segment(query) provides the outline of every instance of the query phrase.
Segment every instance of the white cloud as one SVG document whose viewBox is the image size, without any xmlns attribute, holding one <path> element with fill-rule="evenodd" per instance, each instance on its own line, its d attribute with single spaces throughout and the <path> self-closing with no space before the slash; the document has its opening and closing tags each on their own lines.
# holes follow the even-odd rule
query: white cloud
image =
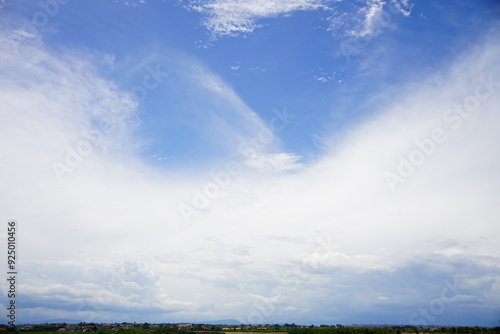
<svg viewBox="0 0 500 334">
<path fill-rule="evenodd" d="M 287 1 L 277 0 L 213 0 L 209 1 L 190 1 L 189 8 L 201 12 L 207 16 L 204 24 L 215 36 L 232 35 L 236 35 L 240 33 L 248 33 L 261 26 L 256 21 L 265 18 L 272 18 L 298 11 L 324 9 L 329 1 L 317 0 L 291 0 Z"/>
<path fill-rule="evenodd" d="M 122 3 L 127 6 L 133 6 L 135 7 L 139 5 L 147 3 L 146 2 L 146 0 L 114 0 L 116 4 L 117 3 Z"/>
<path fill-rule="evenodd" d="M 364 17 L 362 30 L 358 32 L 352 30 L 352 34 L 362 37 L 367 35 L 371 35 L 377 32 L 377 30 L 381 28 L 386 24 L 382 22 L 382 18 L 381 18 L 383 7 L 385 2 L 381 0 L 372 0 L 371 2 L 367 3 L 367 7 L 361 9 Z"/>
<path fill-rule="evenodd" d="M 303 166 L 298 162 L 302 157 L 294 154 L 286 153 L 272 153 L 270 154 L 264 154 L 252 156 L 247 158 L 245 162 L 247 166 L 261 170 L 278 171 L 286 171 L 299 169 Z"/>
<path fill-rule="evenodd" d="M 411 15 L 411 10 L 412 10 L 414 6 L 415 5 L 409 1 L 411 0 L 391 0 L 390 5 L 391 5 L 395 8 L 392 10 L 396 10 L 398 11 L 403 15 L 407 17 Z"/>
<path fill-rule="evenodd" d="M 395 26 L 392 22 L 394 15 L 410 16 L 413 5 L 409 0 L 364 0 L 359 3 L 355 2 L 345 4 L 341 1 L 329 0 L 293 0 L 289 1 L 275 0 L 214 0 L 208 1 L 190 0 L 188 8 L 199 12 L 205 15 L 203 25 L 210 31 L 214 38 L 227 35 L 232 36 L 249 33 L 263 26 L 259 21 L 266 18 L 274 18 L 290 14 L 297 11 L 327 10 L 330 25 L 329 30 L 334 31 L 344 30 L 348 36 L 364 37 L 378 34 L 388 27 Z M 350 12 L 343 12 L 337 9 L 337 2 L 345 6 L 352 7 Z"/>
<path fill-rule="evenodd" d="M 335 32 L 344 32 L 346 35 L 354 37 L 371 37 L 379 34 L 388 29 L 395 28 L 395 18 L 401 15 L 408 18 L 414 5 L 408 0 L 393 0 L 389 1 L 381 0 L 366 0 L 358 4 L 352 3 L 350 6 L 351 11 L 347 12 L 341 12 L 335 11 L 335 15 L 331 16 L 328 20 L 330 25 L 328 30 Z"/>
<path fill-rule="evenodd" d="M 112 263 L 84 260 L 86 261 L 61 261 L 47 261 L 27 262 L 31 268 L 27 273 L 26 280 L 30 283 L 19 286 L 19 290 L 25 309 L 34 310 L 41 307 L 45 307 L 56 312 L 63 308 L 70 314 L 72 319 L 81 319 L 87 322 L 95 321 L 102 322 L 110 320 L 106 317 L 113 312 L 120 312 L 122 317 L 126 317 L 131 314 L 147 312 L 157 314 L 181 312 L 193 308 L 192 303 L 173 300 L 158 283 L 158 278 L 141 263 L 127 260 L 116 261 Z M 36 277 L 37 272 L 46 273 L 45 278 L 37 282 Z M 68 271 L 72 273 L 68 276 Z"/>
<path fill-rule="evenodd" d="M 298 156 L 281 152 L 271 145 L 256 154 L 250 162 L 256 167 L 233 177 L 188 226 L 179 215 L 178 203 L 191 200 L 194 188 L 202 189 L 210 181 L 210 171 L 163 171 L 148 166 L 137 154 L 134 116 L 138 105 L 127 94 L 99 75 L 85 59 L 90 56 L 64 53 L 53 56 L 36 40 L 18 43 L 17 51 L 8 45 L 16 42 L 2 35 L 0 98 L 3 107 L 0 134 L 1 147 L 0 181 L 5 189 L 0 202 L 3 222 L 13 217 L 19 220 L 21 237 L 19 245 L 25 261 L 23 286 L 30 308 L 22 311 L 30 319 L 83 317 L 75 311 L 81 302 L 102 305 L 97 319 L 118 315 L 159 314 L 157 320 L 171 311 L 170 321 L 191 321 L 193 309 L 203 320 L 237 316 L 246 320 L 263 303 L 274 302 L 275 310 L 265 320 L 286 321 L 290 313 L 297 311 L 298 320 L 319 320 L 335 309 L 342 323 L 363 307 L 376 309 L 389 297 L 401 322 L 407 322 L 411 312 L 430 303 L 418 291 L 440 292 L 446 279 L 459 278 L 461 293 L 453 307 L 466 310 L 469 302 L 482 298 L 492 308 L 500 293 L 498 286 L 499 250 L 498 242 L 499 156 L 498 72 L 500 48 L 496 40 L 480 46 L 428 81 L 413 85 L 407 96 L 392 96 L 391 105 L 348 132 L 342 143 L 331 149 L 320 160 L 293 173 L 261 173 L 258 168 L 284 170 L 298 166 Z M 205 116 L 215 124 L 211 130 L 226 129 L 222 137 L 236 140 L 267 127 L 259 117 L 244 125 L 251 112 L 230 86 L 202 66 L 185 60 L 177 74 L 204 107 L 220 110 Z M 105 145 L 97 146 L 60 185 L 55 177 L 50 163 L 65 158 L 65 147 L 82 141 L 84 131 L 98 128 L 107 115 L 116 116 L 116 125 L 102 139 Z M 383 173 L 397 170 L 400 156 L 407 158 L 439 126 L 448 136 L 392 193 Z M 474 103 L 473 95 L 487 93 L 493 90 L 470 115 L 448 114 L 455 103 Z M 108 285 L 115 273 L 121 277 L 113 287 Z M 491 82 L 491 87 L 481 86 L 480 75 Z M 446 122 L 442 115 L 454 116 Z"/>
<path fill-rule="evenodd" d="M 168 111 L 173 110 L 178 112 L 165 112 L 165 122 L 174 128 L 178 125 L 171 123 L 169 117 L 179 119 L 181 113 L 183 120 L 183 125 L 186 129 L 182 136 L 199 138 L 202 143 L 206 146 L 205 151 L 210 150 L 215 159 L 226 158 L 228 154 L 232 154 L 236 160 L 243 158 L 238 147 L 249 138 L 255 137 L 264 129 L 270 128 L 265 121 L 240 98 L 234 89 L 197 59 L 184 54 L 178 54 L 172 52 L 164 58 L 160 56 L 150 59 L 151 62 L 161 64 L 165 71 L 171 74 L 172 80 L 167 80 L 163 83 L 165 92 L 170 97 L 163 103 L 163 108 Z M 280 149 L 281 143 L 278 136 L 273 135 L 271 140 L 256 148 L 261 153 L 266 153 Z M 176 141 L 177 137 L 171 140 Z M 193 151 L 193 155 L 198 153 Z"/>
</svg>

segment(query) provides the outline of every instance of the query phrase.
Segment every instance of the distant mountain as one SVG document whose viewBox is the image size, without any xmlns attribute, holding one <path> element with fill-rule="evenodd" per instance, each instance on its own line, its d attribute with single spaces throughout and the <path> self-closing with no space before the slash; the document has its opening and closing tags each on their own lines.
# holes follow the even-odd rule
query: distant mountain
<svg viewBox="0 0 500 334">
<path fill-rule="evenodd" d="M 60 318 L 62 319 L 50 319 L 38 322 L 39 324 L 50 323 L 61 323 L 74 324 L 78 324 L 78 323 L 82 322 L 82 320 L 72 319 L 66 319 Z"/>
</svg>

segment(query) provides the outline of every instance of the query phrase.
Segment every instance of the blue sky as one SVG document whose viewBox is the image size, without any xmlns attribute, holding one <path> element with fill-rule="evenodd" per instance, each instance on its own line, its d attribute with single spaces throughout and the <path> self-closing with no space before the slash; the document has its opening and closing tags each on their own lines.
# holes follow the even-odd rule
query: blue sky
<svg viewBox="0 0 500 334">
<path fill-rule="evenodd" d="M 326 0 L 120 0 L 86 1 L 68 0 L 14 1 L 0 1 L 0 99 L 1 107 L 0 142 L 1 219 L 6 224 L 0 235 L 6 241 L 8 219 L 15 219 L 19 226 L 18 322 L 41 322 L 56 319 L 92 322 L 197 322 L 233 319 L 245 323 L 351 324 L 370 323 L 497 326 L 500 320 L 499 173 L 500 70 L 499 5 L 496 1 Z M 0 287 L 6 297 L 6 281 Z"/>
</svg>

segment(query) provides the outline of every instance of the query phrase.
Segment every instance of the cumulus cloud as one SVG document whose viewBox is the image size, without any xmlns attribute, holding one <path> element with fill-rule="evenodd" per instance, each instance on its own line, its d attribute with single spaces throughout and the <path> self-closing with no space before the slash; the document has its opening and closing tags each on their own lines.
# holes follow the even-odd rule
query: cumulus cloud
<svg viewBox="0 0 500 334">
<path fill-rule="evenodd" d="M 88 322 L 104 322 L 115 312 L 120 312 L 124 318 L 147 312 L 151 314 L 163 314 L 179 312 L 191 309 L 192 303 L 173 300 L 158 283 L 158 276 L 146 269 L 145 265 L 141 262 L 125 260 L 118 260 L 111 263 L 93 260 L 73 261 L 29 261 L 30 269 L 25 277 L 28 284 L 23 284 L 19 286 L 20 296 L 23 300 L 24 308 L 28 314 L 42 308 L 48 311 L 59 312 L 63 310 L 73 319 L 78 319 Z"/>
</svg>

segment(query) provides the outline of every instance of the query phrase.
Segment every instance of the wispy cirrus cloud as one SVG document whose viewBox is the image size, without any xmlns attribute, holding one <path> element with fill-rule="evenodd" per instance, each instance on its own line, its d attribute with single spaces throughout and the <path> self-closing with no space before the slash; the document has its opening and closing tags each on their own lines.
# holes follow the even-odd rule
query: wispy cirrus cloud
<svg viewBox="0 0 500 334">
<path fill-rule="evenodd" d="M 367 0 L 360 3 L 353 2 L 344 4 L 350 9 L 348 11 L 344 11 L 339 8 L 335 8 L 335 15 L 330 16 L 328 20 L 330 23 L 328 30 L 332 31 L 337 34 L 353 37 L 371 37 L 380 34 L 385 30 L 395 27 L 395 18 L 399 16 L 410 17 L 414 4 L 407 0 Z"/>
<path fill-rule="evenodd" d="M 189 3 L 188 8 L 199 12 L 206 16 L 204 24 L 214 36 L 235 35 L 242 33 L 249 33 L 262 26 L 258 22 L 260 19 L 277 17 L 289 14 L 296 11 L 301 11 L 323 9 L 327 9 L 327 3 L 332 1 L 316 0 L 293 0 L 289 1 L 273 0 L 222 0 L 200 1 L 196 0 Z"/>
<path fill-rule="evenodd" d="M 341 0 L 298 0 L 286 1 L 274 0 L 270 1 L 262 0 L 217 0 L 205 1 L 191 0 L 187 8 L 197 11 L 205 15 L 203 24 L 214 37 L 225 36 L 234 36 L 240 34 L 250 33 L 263 26 L 259 21 L 266 18 L 274 18 L 291 14 L 298 11 L 305 11 L 326 10 L 327 19 L 330 23 L 329 29 L 336 32 L 341 31 L 347 35 L 361 37 L 379 34 L 384 29 L 392 25 L 390 15 L 402 15 L 406 17 L 410 16 L 413 5 L 409 0 L 366 0 L 358 2 L 346 3 Z M 350 7 L 349 14 L 340 9 L 344 6 Z"/>
</svg>

